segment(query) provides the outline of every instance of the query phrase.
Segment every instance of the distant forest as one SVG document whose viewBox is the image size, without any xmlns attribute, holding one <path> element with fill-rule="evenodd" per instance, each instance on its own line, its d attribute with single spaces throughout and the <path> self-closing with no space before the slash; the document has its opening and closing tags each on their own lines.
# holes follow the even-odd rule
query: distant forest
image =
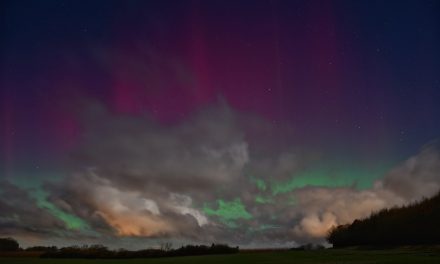
<svg viewBox="0 0 440 264">
<path fill-rule="evenodd" d="M 12 238 L 0 238 L 0 252 L 18 253 L 13 256 L 26 256 L 26 253 L 39 253 L 35 255 L 29 254 L 33 256 L 38 256 L 42 258 L 89 258 L 93 259 L 97 258 L 110 259 L 145 258 L 156 258 L 163 257 L 186 256 L 203 255 L 224 254 L 233 254 L 239 252 L 239 247 L 233 247 L 223 244 L 212 244 L 211 246 L 203 245 L 188 245 L 173 249 L 170 243 L 163 244 L 160 249 L 152 249 L 154 248 L 133 251 L 124 249 L 111 250 L 102 245 L 93 245 L 73 246 L 58 248 L 54 246 L 47 247 L 43 246 L 39 246 L 29 247 L 25 249 L 21 249 L 17 241 Z"/>
<path fill-rule="evenodd" d="M 364 246 L 381 247 L 392 246 L 415 245 L 429 245 L 440 244 L 440 193 L 431 198 L 407 206 L 388 209 L 384 209 L 363 220 L 356 220 L 351 224 L 338 226 L 330 231 L 327 237 L 328 242 L 333 244 L 333 247 Z"/>
</svg>

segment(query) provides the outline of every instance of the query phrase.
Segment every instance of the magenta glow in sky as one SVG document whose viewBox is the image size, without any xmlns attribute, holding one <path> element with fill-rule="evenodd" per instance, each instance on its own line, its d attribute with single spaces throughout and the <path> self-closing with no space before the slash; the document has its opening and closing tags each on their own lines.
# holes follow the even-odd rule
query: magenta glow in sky
<svg viewBox="0 0 440 264">
<path fill-rule="evenodd" d="M 438 175 L 431 174 L 440 166 L 437 139 L 439 135 L 440 65 L 440 39 L 439 4 L 434 1 L 406 1 L 398 3 L 375 1 L 237 1 L 233 3 L 213 1 L 171 1 L 166 3 L 137 1 L 94 1 L 88 4 L 63 1 L 37 3 L 26 1 L 6 1 L 1 3 L 2 19 L 0 118 L 0 235 L 15 235 L 30 244 L 29 236 L 42 243 L 77 241 L 111 242 L 118 236 L 121 245 L 137 238 L 155 244 L 155 239 L 186 240 L 206 242 L 221 241 L 243 245 L 283 245 L 319 240 L 332 225 L 347 223 L 380 208 L 408 202 L 433 193 L 439 185 Z M 39 217 L 48 220 L 32 224 L 30 217 Z"/>
</svg>

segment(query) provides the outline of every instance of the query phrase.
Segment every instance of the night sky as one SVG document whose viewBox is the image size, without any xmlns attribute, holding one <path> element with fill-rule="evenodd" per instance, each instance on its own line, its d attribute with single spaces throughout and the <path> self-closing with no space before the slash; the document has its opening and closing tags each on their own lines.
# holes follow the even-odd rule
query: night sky
<svg viewBox="0 0 440 264">
<path fill-rule="evenodd" d="M 434 194 L 440 189 L 440 149 L 437 140 L 440 134 L 440 1 L 2 1 L 0 28 L 0 236 L 14 236 L 24 245 L 95 243 L 132 248 L 158 244 L 163 241 L 208 243 L 221 242 L 251 247 L 290 246 L 309 241 L 322 241 L 328 229 L 335 225 L 345 224 L 385 207 L 403 204 Z"/>
</svg>

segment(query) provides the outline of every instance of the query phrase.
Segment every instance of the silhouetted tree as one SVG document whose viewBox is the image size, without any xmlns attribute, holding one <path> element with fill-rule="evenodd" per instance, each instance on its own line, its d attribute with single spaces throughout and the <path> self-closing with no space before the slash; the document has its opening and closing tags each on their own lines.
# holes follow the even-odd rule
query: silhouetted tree
<svg viewBox="0 0 440 264">
<path fill-rule="evenodd" d="M 19 250 L 19 244 L 15 239 L 11 238 L 0 238 L 0 251 L 15 251 Z"/>
<path fill-rule="evenodd" d="M 170 251 L 172 248 L 172 243 L 168 242 L 164 243 L 162 243 L 160 247 L 160 249 L 166 251 Z"/>
<path fill-rule="evenodd" d="M 326 248 L 323 245 L 319 244 L 308 243 L 308 244 L 301 245 L 297 247 L 292 248 L 289 250 L 297 251 L 314 250 L 321 250 Z"/>
<path fill-rule="evenodd" d="M 59 249 L 55 246 L 31 246 L 33 247 L 29 247 L 24 250 L 27 251 L 31 251 L 48 252 L 55 252 Z"/>
</svg>

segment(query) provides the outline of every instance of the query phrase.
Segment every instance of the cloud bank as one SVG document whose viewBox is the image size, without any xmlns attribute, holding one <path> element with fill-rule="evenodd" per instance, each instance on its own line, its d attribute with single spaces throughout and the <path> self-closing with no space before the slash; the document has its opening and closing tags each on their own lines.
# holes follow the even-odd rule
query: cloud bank
<svg viewBox="0 0 440 264">
<path fill-rule="evenodd" d="M 289 146 L 282 148 L 271 148 L 262 137 L 269 130 L 278 130 L 265 121 L 236 112 L 224 104 L 203 111 L 177 124 L 162 124 L 148 117 L 116 116 L 97 106 L 87 113 L 84 121 L 85 133 L 80 145 L 71 155 L 70 174 L 63 181 L 48 183 L 44 187 L 50 195 L 47 199 L 64 213 L 76 216 L 86 222 L 87 236 L 106 237 L 136 237 L 150 239 L 176 239 L 201 242 L 224 242 L 242 245 L 292 245 L 309 241 L 321 241 L 332 226 L 349 223 L 384 208 L 404 204 L 435 194 L 440 188 L 440 151 L 437 143 L 428 144 L 417 154 L 396 167 L 375 183 L 372 188 L 360 190 L 353 186 L 328 187 L 305 184 L 286 192 L 277 193 L 271 187 L 275 184 L 294 177 L 311 164 L 315 154 Z M 35 207 L 25 193 L 6 183 L 2 183 L 0 206 L 3 212 L 0 218 L 0 229 L 2 233 L 34 228 L 26 232 L 46 232 L 54 226 L 65 230 L 67 225 L 42 208 Z M 42 221 L 28 223 L 31 217 Z M 11 193 L 16 195 L 11 201 Z"/>
</svg>

